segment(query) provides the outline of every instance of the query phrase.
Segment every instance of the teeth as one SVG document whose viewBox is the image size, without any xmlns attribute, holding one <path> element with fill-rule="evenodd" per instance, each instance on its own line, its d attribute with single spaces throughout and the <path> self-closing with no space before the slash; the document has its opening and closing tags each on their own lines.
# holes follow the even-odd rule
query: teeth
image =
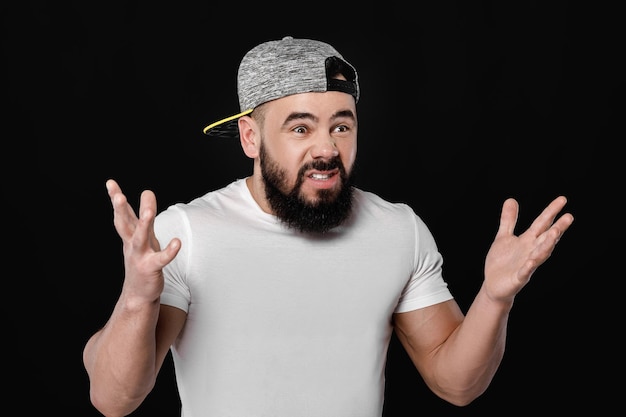
<svg viewBox="0 0 626 417">
<path fill-rule="evenodd" d="M 330 175 L 322 174 L 313 174 L 312 173 L 311 178 L 318 180 L 324 180 L 330 178 Z"/>
</svg>

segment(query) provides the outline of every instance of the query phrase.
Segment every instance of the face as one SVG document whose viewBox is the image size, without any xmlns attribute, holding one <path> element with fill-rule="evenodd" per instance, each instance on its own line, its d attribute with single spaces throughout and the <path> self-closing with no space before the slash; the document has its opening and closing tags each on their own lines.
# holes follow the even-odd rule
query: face
<svg viewBox="0 0 626 417">
<path fill-rule="evenodd" d="M 346 93 L 330 92 L 326 93 L 308 93 L 291 96 L 266 104 L 263 110 L 264 120 L 258 159 L 267 202 L 274 214 L 289 226 L 304 232 L 325 232 L 342 223 L 350 215 L 352 203 L 351 175 L 356 154 L 356 140 L 357 126 L 354 99 Z"/>
</svg>

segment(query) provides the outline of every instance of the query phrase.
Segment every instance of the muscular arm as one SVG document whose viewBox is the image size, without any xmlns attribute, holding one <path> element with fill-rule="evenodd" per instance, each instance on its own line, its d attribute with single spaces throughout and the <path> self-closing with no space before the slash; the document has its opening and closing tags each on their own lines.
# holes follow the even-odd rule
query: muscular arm
<svg viewBox="0 0 626 417">
<path fill-rule="evenodd" d="M 153 387 L 159 370 L 171 345 L 183 326 L 186 316 L 183 311 L 172 307 L 160 306 L 160 297 L 164 284 L 162 270 L 178 253 L 181 241 L 174 239 L 162 250 L 154 234 L 153 226 L 156 210 L 156 198 L 152 192 L 146 190 L 142 194 L 138 219 L 115 181 L 108 180 L 107 187 L 114 209 L 114 225 L 123 242 L 125 277 L 120 297 L 107 324 L 89 339 L 83 351 L 83 361 L 90 380 L 90 394 L 93 405 L 103 414 L 109 417 L 127 415 L 139 406 Z"/>
<path fill-rule="evenodd" d="M 136 305 L 122 296 L 116 305 L 113 313 L 106 325 L 89 339 L 83 353 L 84 364 L 90 380 L 90 394 L 93 405 L 103 414 L 109 417 L 128 415 L 138 407 L 153 388 L 156 378 L 171 345 L 185 322 L 186 315 L 184 311 L 173 307 L 158 305 L 158 301 L 150 304 Z"/>
<path fill-rule="evenodd" d="M 414 311 L 396 314 L 394 318 L 395 329 L 399 339 L 430 389 L 443 399 L 460 406 L 469 404 L 486 390 L 501 362 L 505 348 L 508 318 L 516 295 L 529 281 L 535 270 L 549 258 L 560 238 L 573 222 L 573 217 L 568 212 L 555 221 L 556 216 L 566 203 L 565 197 L 557 197 L 535 220 L 529 229 L 519 236 L 513 235 L 518 213 L 518 203 L 512 199 L 505 201 L 500 220 L 500 226 L 486 258 L 484 282 L 465 317 L 454 300 Z"/>
<path fill-rule="evenodd" d="M 504 353 L 509 306 L 503 305 L 492 305 L 484 296 L 481 289 L 465 317 L 454 300 L 447 301 L 430 307 L 409 312 L 396 314 L 394 318 L 396 334 L 426 383 L 435 394 L 453 404 L 460 406 L 467 405 L 487 389 L 502 359 Z"/>
</svg>

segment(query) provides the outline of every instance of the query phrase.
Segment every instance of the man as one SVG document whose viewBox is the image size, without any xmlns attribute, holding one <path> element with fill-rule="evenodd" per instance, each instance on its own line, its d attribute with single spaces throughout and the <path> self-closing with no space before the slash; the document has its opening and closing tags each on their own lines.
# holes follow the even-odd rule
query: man
<svg viewBox="0 0 626 417">
<path fill-rule="evenodd" d="M 238 74 L 240 113 L 204 128 L 207 135 L 238 135 L 244 153 L 254 161 L 252 175 L 184 204 L 176 204 L 156 216 L 156 197 L 150 190 L 142 193 L 138 218 L 115 180 L 106 183 L 113 207 L 115 228 L 124 242 L 125 278 L 120 297 L 108 322 L 85 345 L 84 361 L 89 377 L 92 404 L 106 416 L 125 416 L 137 408 L 153 388 L 166 354 L 171 348 L 184 417 L 211 416 L 338 416 L 381 417 L 383 407 L 385 358 L 393 330 L 433 393 L 459 407 L 470 403 L 487 389 L 504 353 L 508 316 L 516 294 L 526 285 L 535 269 L 548 259 L 558 241 L 574 220 L 569 212 L 557 217 L 567 201 L 562 195 L 551 202 L 523 235 L 514 235 L 519 204 L 511 198 L 503 203 L 499 229 L 486 258 L 483 284 L 466 314 L 462 313 L 442 277 L 442 258 L 425 223 L 405 204 L 391 203 L 352 185 L 351 176 L 356 156 L 358 124 L 356 106 L 360 94 L 357 72 L 331 45 L 317 41 L 287 37 L 257 45 L 242 58 Z"/>
</svg>

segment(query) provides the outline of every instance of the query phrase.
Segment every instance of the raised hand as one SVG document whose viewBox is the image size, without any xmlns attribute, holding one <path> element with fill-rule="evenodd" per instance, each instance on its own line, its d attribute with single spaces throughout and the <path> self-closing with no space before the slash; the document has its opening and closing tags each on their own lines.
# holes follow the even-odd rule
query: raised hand
<svg viewBox="0 0 626 417">
<path fill-rule="evenodd" d="M 514 234 L 518 216 L 519 208 L 518 202 L 514 199 L 510 198 L 504 202 L 501 214 L 499 229 L 487 255 L 485 265 L 485 281 L 484 285 L 490 298 L 494 300 L 511 301 L 515 296 L 529 281 L 534 271 L 550 257 L 561 237 L 570 226 L 575 218 L 569 213 L 562 214 L 555 222 L 556 217 L 568 201 L 565 197 L 559 196 L 553 200 L 533 222 L 526 231 L 518 236 Z"/>
<path fill-rule="evenodd" d="M 124 264 L 125 266 L 124 295 L 134 297 L 139 301 L 143 300 L 151 302 L 158 299 L 163 289 L 163 281 L 162 268 L 174 259 L 180 248 L 180 243 L 179 239 L 173 239 L 162 251 L 153 229 L 157 209 L 156 198 L 153 192 L 148 190 L 142 192 L 140 202 L 138 218 L 116 181 L 110 179 L 105 184 L 114 209 L 114 226 L 123 243 Z"/>
</svg>

